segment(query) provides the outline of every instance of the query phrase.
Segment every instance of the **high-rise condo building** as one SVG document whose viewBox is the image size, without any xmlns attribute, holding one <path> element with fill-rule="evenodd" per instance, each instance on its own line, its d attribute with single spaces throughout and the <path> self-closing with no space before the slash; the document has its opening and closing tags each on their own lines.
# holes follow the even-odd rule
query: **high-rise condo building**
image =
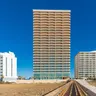
<svg viewBox="0 0 96 96">
<path fill-rule="evenodd" d="M 92 51 L 88 52 L 79 52 L 75 57 L 75 78 L 96 78 L 96 51 Z"/>
<path fill-rule="evenodd" d="M 8 52 L 3 52 L 5 53 L 0 53 L 0 80 L 2 80 L 6 82 L 6 81 L 11 82 L 16 82 L 17 78 L 17 58 L 16 58 L 14 53 L 12 52 L 6 53 Z"/>
<path fill-rule="evenodd" d="M 70 75 L 70 16 L 71 18 L 70 13 L 72 11 L 68 10 L 33 10 L 33 62 L 34 62 L 33 66 L 34 74 L 34 78 L 39 79 L 62 79 L 64 77 L 69 77 Z"/>
</svg>

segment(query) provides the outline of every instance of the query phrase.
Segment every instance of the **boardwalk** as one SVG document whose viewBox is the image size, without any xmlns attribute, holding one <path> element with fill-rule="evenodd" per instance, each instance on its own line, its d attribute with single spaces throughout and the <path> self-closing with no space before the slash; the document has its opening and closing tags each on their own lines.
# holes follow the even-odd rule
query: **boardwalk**
<svg viewBox="0 0 96 96">
<path fill-rule="evenodd" d="M 89 90 L 83 86 L 81 85 L 77 82 L 73 80 L 69 80 L 71 81 L 67 83 L 60 89 L 59 87 L 58 91 L 55 91 L 58 93 L 52 94 L 51 93 L 44 96 L 96 96 L 96 94 Z"/>
</svg>

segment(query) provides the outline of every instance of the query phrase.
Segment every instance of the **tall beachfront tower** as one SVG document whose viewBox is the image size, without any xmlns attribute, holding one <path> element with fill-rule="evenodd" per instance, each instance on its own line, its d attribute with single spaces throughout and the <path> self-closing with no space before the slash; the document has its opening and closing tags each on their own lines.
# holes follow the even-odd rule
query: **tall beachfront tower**
<svg viewBox="0 0 96 96">
<path fill-rule="evenodd" d="M 88 52 L 79 52 L 75 57 L 75 78 L 94 78 L 92 79 L 96 78 L 96 51 L 92 51 Z"/>
<path fill-rule="evenodd" d="M 14 53 L 12 52 L 6 53 L 8 52 L 3 52 L 5 53 L 0 53 L 0 80 L 4 79 L 2 80 L 4 81 L 7 82 L 5 81 L 12 82 L 16 82 L 17 78 L 17 58 L 16 58 Z M 2 79 L 2 77 L 3 77 L 3 78 Z"/>
<path fill-rule="evenodd" d="M 70 16 L 71 11 L 69 10 L 33 10 L 33 62 L 34 78 L 37 79 L 62 79 L 64 77 L 69 77 L 70 75 Z"/>
</svg>

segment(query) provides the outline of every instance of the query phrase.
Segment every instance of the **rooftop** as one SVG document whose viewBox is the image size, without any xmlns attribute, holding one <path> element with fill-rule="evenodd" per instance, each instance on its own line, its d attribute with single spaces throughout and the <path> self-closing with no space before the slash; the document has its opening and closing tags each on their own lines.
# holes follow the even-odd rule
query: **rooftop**
<svg viewBox="0 0 96 96">
<path fill-rule="evenodd" d="M 55 12 L 71 12 L 71 10 L 49 10 L 37 9 L 33 9 L 33 11 L 44 11 Z"/>
<path fill-rule="evenodd" d="M 89 51 L 92 52 L 96 52 L 96 51 Z"/>
<path fill-rule="evenodd" d="M 14 53 L 9 51 L 10 52 L 0 52 L 1 55 L 8 55 L 15 56 L 15 54 Z"/>
</svg>

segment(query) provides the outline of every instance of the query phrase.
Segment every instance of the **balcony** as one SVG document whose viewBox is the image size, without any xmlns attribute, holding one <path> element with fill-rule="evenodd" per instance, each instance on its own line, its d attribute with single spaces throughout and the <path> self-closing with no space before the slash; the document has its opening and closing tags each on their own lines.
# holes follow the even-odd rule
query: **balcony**
<svg viewBox="0 0 96 96">
<path fill-rule="evenodd" d="M 55 14 L 53 13 L 50 14 L 49 12 L 49 17 L 55 17 Z"/>
<path fill-rule="evenodd" d="M 62 15 L 65 16 L 70 16 L 70 12 L 63 12 Z"/>
<path fill-rule="evenodd" d="M 70 15 L 55 15 L 55 18 L 70 18 Z"/>
<path fill-rule="evenodd" d="M 68 18 L 62 18 L 62 21 L 70 21 L 72 19 Z"/>
<path fill-rule="evenodd" d="M 33 18 L 40 18 L 40 15 L 33 15 Z"/>
<path fill-rule="evenodd" d="M 60 20 L 57 21 L 56 19 L 55 23 L 61 23 L 59 22 L 64 23 L 70 23 L 70 21 L 68 20 L 58 21 Z"/>
<path fill-rule="evenodd" d="M 49 15 L 47 14 L 40 14 L 40 18 L 48 18 Z"/>
<path fill-rule="evenodd" d="M 39 15 L 41 13 L 38 11 L 33 11 L 33 15 Z"/>
<path fill-rule="evenodd" d="M 33 35 L 38 35 L 36 36 L 40 35 L 40 32 L 34 32 Z"/>
<path fill-rule="evenodd" d="M 67 54 L 71 52 L 69 50 L 63 51 L 59 51 L 55 50 L 57 51 L 52 51 L 54 52 L 50 51 L 45 52 L 41 51 L 34 51 L 34 54 L 40 54 L 44 55 L 45 53 L 45 55 L 50 54 L 56 55 L 61 54 Z"/>
</svg>

